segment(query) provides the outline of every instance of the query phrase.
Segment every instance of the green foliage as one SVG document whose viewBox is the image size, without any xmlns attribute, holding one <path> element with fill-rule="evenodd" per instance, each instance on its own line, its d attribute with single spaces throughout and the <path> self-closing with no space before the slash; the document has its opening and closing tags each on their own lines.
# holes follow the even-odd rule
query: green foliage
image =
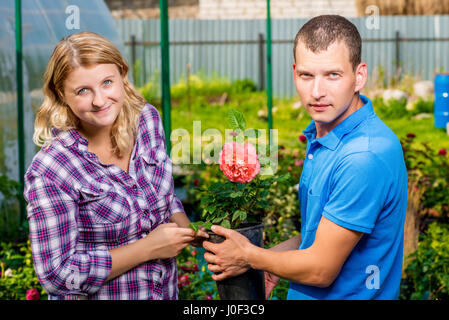
<svg viewBox="0 0 449 320">
<path fill-rule="evenodd" d="M 20 221 L 19 206 L 19 202 L 23 197 L 20 193 L 20 184 L 16 181 L 10 179 L 6 176 L 0 176 L 0 238 L 4 241 L 22 241 L 26 239 L 28 226 L 26 221 L 21 223 Z"/>
<path fill-rule="evenodd" d="M 409 112 L 410 115 L 415 115 L 423 113 L 428 113 L 433 114 L 434 110 L 434 100 L 425 100 L 421 98 L 420 98 L 413 104 L 413 108 Z"/>
<path fill-rule="evenodd" d="M 206 75 L 201 71 L 196 74 L 189 75 L 188 79 L 183 75 L 180 76 L 179 81 L 171 86 L 170 91 L 171 97 L 174 101 L 174 102 L 182 100 L 185 104 L 187 101 L 194 104 L 204 102 L 204 98 L 207 97 L 221 96 L 225 94 L 229 96 L 255 92 L 257 88 L 256 84 L 250 79 L 238 79 L 232 82 L 225 77 L 221 77 L 214 73 L 210 76 Z M 138 89 L 149 103 L 153 103 L 160 100 L 160 72 L 156 70 L 149 81 Z"/>
<path fill-rule="evenodd" d="M 377 98 L 373 100 L 373 104 L 375 111 L 379 116 L 381 118 L 385 118 L 396 119 L 408 116 L 408 112 L 406 108 L 407 100 L 401 100 L 391 99 L 385 102 L 382 98 Z"/>
<path fill-rule="evenodd" d="M 422 216 L 430 216 L 434 218 L 442 218 L 446 220 L 449 218 L 449 158 L 445 153 L 446 149 L 436 150 L 432 149 L 427 143 L 420 144 L 420 147 L 414 147 L 412 143 L 417 136 L 411 133 L 406 137 L 401 139 L 405 161 L 410 181 L 414 180 L 418 182 L 419 187 L 424 189 L 423 194 L 420 200 L 420 208 Z"/>
<path fill-rule="evenodd" d="M 426 298 L 430 299 L 445 300 L 449 300 L 449 225 L 433 222 L 425 233 L 420 235 L 420 240 L 418 244 L 418 249 L 408 257 L 411 261 L 405 271 L 408 281 L 404 284 L 402 288 L 405 293 L 401 298 L 418 299 Z"/>
<path fill-rule="evenodd" d="M 40 292 L 40 299 L 47 299 L 47 294 L 40 285 L 34 270 L 29 240 L 27 243 L 13 244 L 4 242 L 0 243 L 0 263 L 1 267 L 0 286 L 0 300 L 8 299 L 9 300 L 25 300 L 27 295 L 27 290 L 35 288 Z"/>
<path fill-rule="evenodd" d="M 203 257 L 204 249 L 196 249 L 188 245 L 177 257 L 178 275 L 178 298 L 181 300 L 215 300 L 219 299 L 217 291 L 216 283 L 212 278 L 212 273 L 207 268 L 207 264 Z"/>
<path fill-rule="evenodd" d="M 303 166 L 303 160 L 305 157 L 305 144 L 301 144 L 298 148 L 292 149 L 288 149 L 282 146 L 281 147 L 278 154 L 279 160 L 277 175 L 289 174 L 289 179 L 282 183 L 275 182 L 269 189 L 269 193 L 267 197 L 268 207 L 264 214 L 264 220 L 265 242 L 269 248 L 298 234 L 299 234 L 300 216 L 298 197 L 298 185 Z"/>
</svg>

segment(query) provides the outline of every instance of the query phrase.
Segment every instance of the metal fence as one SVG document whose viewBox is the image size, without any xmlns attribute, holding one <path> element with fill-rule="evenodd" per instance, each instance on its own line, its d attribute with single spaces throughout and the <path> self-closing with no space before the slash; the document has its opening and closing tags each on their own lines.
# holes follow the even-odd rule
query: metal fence
<svg viewBox="0 0 449 320">
<path fill-rule="evenodd" d="M 262 88 L 265 80 L 264 53 L 265 20 L 195 20 L 173 19 L 169 22 L 170 36 L 170 82 L 175 83 L 186 73 L 187 65 L 191 66 L 191 74 L 201 70 L 205 75 L 217 74 L 232 79 L 251 78 Z M 373 18 L 349 18 L 357 27 L 363 39 L 362 60 L 367 62 L 371 74 L 380 70 L 387 80 L 399 73 L 412 75 L 427 80 L 432 80 L 435 72 L 449 70 L 449 16 L 380 16 L 376 26 L 371 23 Z M 160 69 L 160 20 L 120 19 L 116 21 L 121 40 L 126 44 L 124 54 L 129 62 L 138 62 L 140 66 L 136 81 L 138 85 L 150 80 L 155 71 Z M 293 40 L 298 30 L 309 19 L 272 19 L 272 35 L 273 91 L 277 97 L 290 97 L 296 94 L 292 79 L 293 48 Z"/>
</svg>

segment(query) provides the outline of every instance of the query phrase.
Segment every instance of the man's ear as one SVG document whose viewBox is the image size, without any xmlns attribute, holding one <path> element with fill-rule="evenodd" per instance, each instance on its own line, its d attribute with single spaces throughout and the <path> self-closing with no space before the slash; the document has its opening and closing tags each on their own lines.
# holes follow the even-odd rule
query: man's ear
<svg viewBox="0 0 449 320">
<path fill-rule="evenodd" d="M 363 89 L 367 81 L 367 73 L 368 73 L 367 69 L 367 65 L 365 62 L 361 62 L 357 67 L 355 71 L 356 80 L 355 83 L 355 87 L 354 91 L 357 92 L 358 92 Z"/>
</svg>

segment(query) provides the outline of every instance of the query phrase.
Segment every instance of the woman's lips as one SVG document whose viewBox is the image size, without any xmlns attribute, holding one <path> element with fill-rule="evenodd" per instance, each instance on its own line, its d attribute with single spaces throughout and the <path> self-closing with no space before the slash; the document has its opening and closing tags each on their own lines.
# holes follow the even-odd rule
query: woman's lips
<svg viewBox="0 0 449 320">
<path fill-rule="evenodd" d="M 108 107 L 100 109 L 100 110 L 95 111 L 93 112 L 100 113 L 104 113 L 108 111 L 110 109 L 111 105 L 108 106 Z"/>
</svg>

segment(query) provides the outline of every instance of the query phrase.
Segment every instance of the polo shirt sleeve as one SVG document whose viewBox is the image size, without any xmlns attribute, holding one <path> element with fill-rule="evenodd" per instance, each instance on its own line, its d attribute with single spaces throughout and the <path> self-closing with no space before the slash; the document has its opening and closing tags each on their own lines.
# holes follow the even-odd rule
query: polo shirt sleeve
<svg viewBox="0 0 449 320">
<path fill-rule="evenodd" d="M 371 233 L 374 227 L 379 214 L 384 206 L 388 190 L 389 182 L 391 175 L 387 168 L 372 152 L 367 151 L 346 155 L 338 164 L 331 180 L 329 194 L 329 198 L 324 207 L 323 212 L 323 216 L 340 226 L 349 229 L 365 233 Z"/>
</svg>

